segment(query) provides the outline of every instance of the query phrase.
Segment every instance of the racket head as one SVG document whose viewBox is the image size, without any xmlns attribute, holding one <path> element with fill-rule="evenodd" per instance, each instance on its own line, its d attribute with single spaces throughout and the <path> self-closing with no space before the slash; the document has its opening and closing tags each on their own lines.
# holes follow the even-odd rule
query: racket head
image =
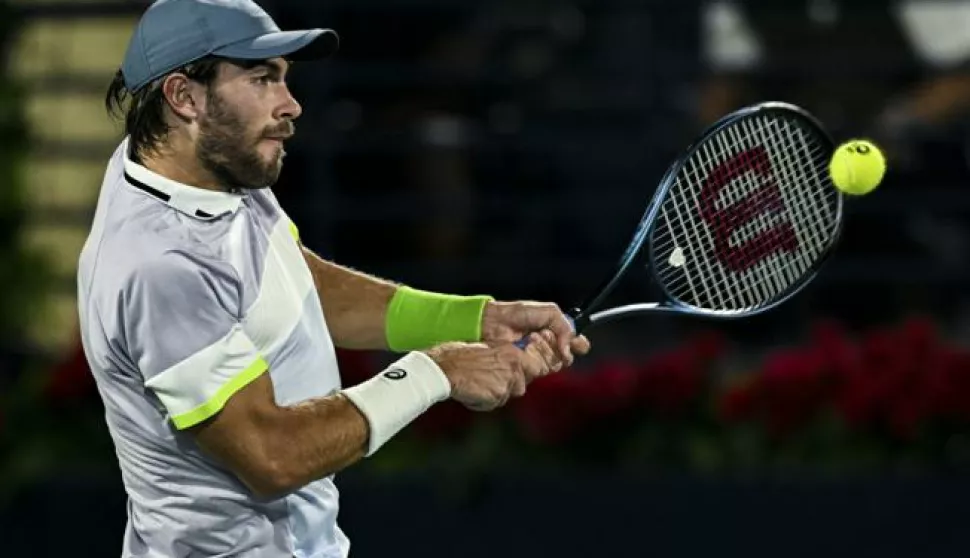
<svg viewBox="0 0 970 558">
<path fill-rule="evenodd" d="M 811 281 L 830 254 L 842 232 L 843 196 L 832 184 L 827 169 L 835 144 L 818 120 L 802 108 L 787 103 L 765 102 L 733 112 L 712 125 L 669 167 L 622 260 L 627 267 L 648 239 L 649 267 L 667 299 L 656 308 L 722 318 L 744 317 L 773 309 L 795 295 Z"/>
</svg>

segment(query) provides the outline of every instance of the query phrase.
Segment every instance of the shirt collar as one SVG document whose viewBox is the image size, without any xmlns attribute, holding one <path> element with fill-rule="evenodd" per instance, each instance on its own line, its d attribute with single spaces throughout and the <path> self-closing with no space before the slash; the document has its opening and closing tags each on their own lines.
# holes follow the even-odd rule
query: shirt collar
<svg viewBox="0 0 970 558">
<path fill-rule="evenodd" d="M 198 219 L 209 220 L 237 211 L 245 194 L 210 190 L 187 185 L 170 179 L 154 172 L 130 159 L 126 144 L 122 151 L 124 155 L 124 172 L 126 180 L 135 187 L 181 212 Z"/>
</svg>

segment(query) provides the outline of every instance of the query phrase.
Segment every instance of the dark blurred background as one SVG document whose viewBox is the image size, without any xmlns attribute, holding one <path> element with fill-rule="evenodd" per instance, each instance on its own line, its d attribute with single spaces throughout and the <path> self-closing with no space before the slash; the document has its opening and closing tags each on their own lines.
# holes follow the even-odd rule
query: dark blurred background
<svg viewBox="0 0 970 558">
<path fill-rule="evenodd" d="M 327 63 L 295 65 L 290 86 L 305 108 L 276 193 L 310 247 L 345 264 L 424 289 L 576 304 L 613 264 L 671 159 L 706 126 L 732 109 L 767 99 L 801 104 L 821 119 L 837 140 L 868 136 L 884 147 L 891 164 L 886 180 L 876 193 L 847 201 L 846 231 L 834 257 L 808 290 L 772 313 L 733 324 L 666 316 L 618 323 L 589 331 L 595 351 L 568 371 L 535 382 L 526 396 L 486 416 L 439 404 L 372 458 L 341 474 L 342 518 L 355 557 L 787 556 L 966 556 L 965 519 L 970 513 L 970 299 L 970 203 L 967 180 L 970 91 L 970 1 L 431 0 L 268 0 L 261 2 L 282 27 L 329 26 L 341 33 L 342 51 Z M 102 108 L 103 94 L 145 1 L 0 1 L 0 42 L 5 52 L 0 97 L 0 539 L 1 556 L 117 556 L 125 517 L 125 498 L 98 396 L 78 345 L 74 275 L 106 160 L 121 136 Z M 340 351 L 344 382 L 352 385 L 379 370 L 391 355 Z M 631 274 L 616 299 L 657 297 L 644 272 Z"/>
</svg>

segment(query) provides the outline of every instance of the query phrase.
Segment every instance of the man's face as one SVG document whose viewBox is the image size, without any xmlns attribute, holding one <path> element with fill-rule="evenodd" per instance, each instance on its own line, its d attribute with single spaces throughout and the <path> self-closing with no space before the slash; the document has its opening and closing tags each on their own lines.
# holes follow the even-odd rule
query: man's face
<svg viewBox="0 0 970 558">
<path fill-rule="evenodd" d="M 284 155 L 283 140 L 293 135 L 295 128 L 293 122 L 301 113 L 301 108 L 291 95 L 284 80 L 288 65 L 282 58 L 275 58 L 246 69 L 226 62 L 220 66 L 217 78 L 209 88 L 204 109 L 200 118 L 196 154 L 201 164 L 229 187 L 251 189 L 270 187 L 278 180 Z"/>
</svg>

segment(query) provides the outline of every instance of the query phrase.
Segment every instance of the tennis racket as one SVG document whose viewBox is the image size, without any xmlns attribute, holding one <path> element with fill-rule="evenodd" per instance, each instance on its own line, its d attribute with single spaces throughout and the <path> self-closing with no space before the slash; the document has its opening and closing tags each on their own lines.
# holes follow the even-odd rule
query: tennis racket
<svg viewBox="0 0 970 558">
<path fill-rule="evenodd" d="M 827 167 L 836 145 L 819 122 L 804 109 L 787 103 L 765 102 L 733 112 L 712 125 L 668 168 L 629 243 L 612 272 L 580 306 L 567 312 L 577 334 L 590 326 L 625 317 L 658 312 L 674 312 L 710 318 L 733 319 L 746 317 L 770 310 L 795 295 L 811 281 L 835 245 L 842 229 L 843 196 L 832 184 Z M 601 304 L 622 278 L 642 261 L 665 296 L 658 302 L 645 302 L 600 309 Z M 526 338 L 517 343 L 524 348 Z"/>
</svg>

